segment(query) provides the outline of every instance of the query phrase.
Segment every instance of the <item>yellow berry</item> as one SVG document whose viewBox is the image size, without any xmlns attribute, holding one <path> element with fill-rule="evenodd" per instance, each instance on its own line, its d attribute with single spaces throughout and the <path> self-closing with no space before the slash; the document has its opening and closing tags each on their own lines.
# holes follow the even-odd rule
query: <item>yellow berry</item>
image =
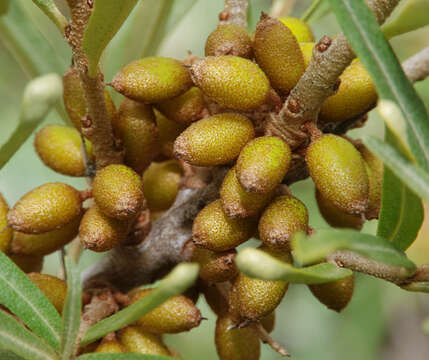
<svg viewBox="0 0 429 360">
<path fill-rule="evenodd" d="M 13 231 L 12 229 L 7 227 L 8 226 L 7 215 L 9 211 L 9 207 L 6 201 L 0 193 L 0 251 L 5 252 L 7 252 L 10 246 L 12 239 L 13 235 Z"/>
<path fill-rule="evenodd" d="M 63 76 L 63 99 L 66 110 L 73 124 L 79 132 L 81 130 L 81 119 L 87 115 L 87 105 L 78 71 L 75 67 L 70 67 Z M 106 106 L 109 117 L 113 119 L 116 111 L 115 106 L 107 89 L 104 92 L 105 96 Z"/>
<path fill-rule="evenodd" d="M 341 210 L 350 214 L 359 214 L 365 212 L 368 203 L 369 187 L 368 177 L 363 158 L 355 147 L 347 140 L 339 136 L 330 134 L 322 136 L 311 142 L 307 150 L 306 159 L 310 174 L 317 188 L 324 197 Z"/>
<path fill-rule="evenodd" d="M 279 138 L 270 136 L 263 136 L 250 141 L 242 150 L 238 158 L 236 167 L 237 177 L 240 183 L 246 191 L 261 193 L 267 193 L 274 190 L 278 184 L 282 181 L 289 167 L 291 160 L 291 152 L 289 146 Z"/>
<path fill-rule="evenodd" d="M 15 230 L 26 233 L 35 234 L 39 234 L 61 228 L 75 219 L 82 213 L 82 201 L 79 192 L 71 186 L 61 183 L 47 183 L 36 188 L 30 191 L 21 198 L 9 212 L 8 217 L 8 222 Z"/>
<path fill-rule="evenodd" d="M 81 136 L 75 128 L 58 125 L 47 125 L 36 134 L 34 145 L 36 151 L 44 164 L 55 171 L 65 175 L 74 176 L 85 176 L 85 167 L 82 154 L 82 143 Z M 87 139 L 85 143 L 87 153 L 90 159 L 93 158 L 92 145 Z"/>
<path fill-rule="evenodd" d="M 273 88 L 282 94 L 288 94 L 296 84 L 303 73 L 305 68 L 303 55 L 296 38 L 288 27 L 278 20 L 264 15 L 262 15 L 260 20 L 256 27 L 254 43 L 254 52 L 257 63 L 268 77 Z"/>
<path fill-rule="evenodd" d="M 62 313 L 67 293 L 67 287 L 66 282 L 56 277 L 49 275 L 33 272 L 28 274 L 28 276 L 46 296 L 60 314 Z"/>
<path fill-rule="evenodd" d="M 192 233 L 194 243 L 199 247 L 215 251 L 225 251 L 234 248 L 247 240 L 252 236 L 255 227 L 255 223 L 253 219 L 232 219 L 227 216 L 223 210 L 221 200 L 216 200 L 205 207 L 201 210 L 195 219 L 193 224 Z"/>
<path fill-rule="evenodd" d="M 215 338 L 216 349 L 220 360 L 258 360 L 260 357 L 260 341 L 258 336 L 252 327 L 247 327 L 241 328 L 233 327 L 236 325 L 230 316 L 225 315 L 218 318 L 216 323 Z"/>
<path fill-rule="evenodd" d="M 10 258 L 23 272 L 28 273 L 35 272 L 39 272 L 41 271 L 43 266 L 44 258 L 43 256 L 33 255 L 28 255 L 12 254 L 11 253 Z"/>
<path fill-rule="evenodd" d="M 200 279 L 198 283 L 198 286 L 201 290 L 204 295 L 206 301 L 209 306 L 214 313 L 219 316 L 223 315 L 228 313 L 228 303 L 223 294 L 220 292 L 215 284 L 208 283 Z"/>
<path fill-rule="evenodd" d="M 174 59 L 165 57 L 148 57 L 132 62 L 127 65 L 116 75 L 111 84 L 116 91 L 131 99 L 145 103 L 156 103 L 164 101 L 180 95 L 187 91 L 192 85 L 192 81 L 188 70 L 184 67 L 182 63 Z"/>
<path fill-rule="evenodd" d="M 205 46 L 205 57 L 209 56 L 232 55 L 250 59 L 252 58 L 252 46 L 250 37 L 245 29 L 235 24 L 224 24 L 218 26 L 208 37 Z"/>
<path fill-rule="evenodd" d="M 182 176 L 182 169 L 179 163 L 175 160 L 171 160 L 159 163 L 152 163 L 143 175 L 143 190 L 148 208 L 152 211 L 166 210 L 173 204 L 179 190 L 179 186 Z"/>
<path fill-rule="evenodd" d="M 168 118 L 178 123 L 186 125 L 202 118 L 205 107 L 204 97 L 202 91 L 197 87 L 193 87 L 183 94 L 176 97 L 157 104 L 156 103 L 156 108 Z"/>
<path fill-rule="evenodd" d="M 80 224 L 79 231 L 79 235 L 82 245 L 86 248 L 93 251 L 100 252 L 107 251 L 117 246 L 126 240 L 129 227 L 129 222 L 120 220 L 106 216 L 95 204 L 89 209 L 86 212 Z"/>
<path fill-rule="evenodd" d="M 314 296 L 323 304 L 327 306 L 330 309 L 335 311 L 340 312 L 347 306 L 351 299 L 353 294 L 354 288 L 354 276 L 352 275 L 343 279 L 332 282 L 321 284 L 314 285 L 310 285 L 309 287 Z"/>
<path fill-rule="evenodd" d="M 143 206 L 144 197 L 142 183 L 140 177 L 131 169 L 124 165 L 116 164 L 107 166 L 98 172 L 93 182 L 93 196 L 96 203 L 100 210 L 107 216 L 122 220 L 130 219 L 138 215 Z"/>
<path fill-rule="evenodd" d="M 326 222 L 331 226 L 337 228 L 352 228 L 358 230 L 362 228 L 364 220 L 361 215 L 348 214 L 336 207 L 333 203 L 322 196 L 320 192 L 316 188 L 316 198 L 318 206 L 320 213 Z"/>
<path fill-rule="evenodd" d="M 275 198 L 271 203 L 264 211 L 259 221 L 258 227 L 260 238 L 267 247 L 289 250 L 292 237 L 296 232 L 307 232 L 309 217 L 306 206 L 298 199 L 290 195 L 283 195 Z"/>
<path fill-rule="evenodd" d="M 121 140 L 125 153 L 124 162 L 129 166 L 139 173 L 143 171 L 160 152 L 160 145 L 158 131 L 155 122 L 155 116 L 150 105 L 142 104 L 126 98 L 122 103 L 112 124 L 116 136 Z"/>
<path fill-rule="evenodd" d="M 120 341 L 127 351 L 128 352 L 139 354 L 162 355 L 167 356 L 171 355 L 168 349 L 162 341 L 160 337 L 144 331 L 136 326 L 129 326 L 119 331 L 119 335 Z"/>
<path fill-rule="evenodd" d="M 116 339 L 111 339 L 113 340 L 106 340 L 108 341 L 103 340 L 97 347 L 94 352 L 97 353 L 124 353 L 124 348 L 122 344 Z"/>
<path fill-rule="evenodd" d="M 61 249 L 76 237 L 78 234 L 79 225 L 81 220 L 81 216 L 78 216 L 63 227 L 59 229 L 40 234 L 26 234 L 15 230 L 12 243 L 12 249 L 13 253 L 27 255 L 47 255 Z"/>
<path fill-rule="evenodd" d="M 251 110 L 263 104 L 266 100 L 269 92 L 270 86 L 268 79 L 262 70 L 256 64 L 249 60 L 236 56 L 226 55 L 224 56 L 209 56 L 199 61 L 192 66 L 191 71 L 195 84 L 200 88 L 208 98 L 222 106 L 232 109 L 246 111 Z"/>
<path fill-rule="evenodd" d="M 179 295 L 171 298 L 153 310 L 136 321 L 136 323 L 143 331 L 147 331 L 155 334 L 176 333 L 192 330 L 191 329 L 200 325 L 201 319 L 201 314 L 192 301 L 183 295 Z M 137 290 L 132 294 L 131 299 L 133 303 L 148 296 L 151 293 L 152 289 Z"/>
<path fill-rule="evenodd" d="M 275 326 L 275 311 L 273 311 L 273 312 L 267 315 L 260 320 L 261 325 L 262 325 L 267 332 L 270 333 L 274 330 Z"/>
<path fill-rule="evenodd" d="M 303 42 L 299 44 L 302 52 L 303 54 L 305 67 L 306 69 L 309 65 L 311 61 L 313 49 L 315 44 L 314 42 Z"/>
<path fill-rule="evenodd" d="M 174 142 L 179 135 L 185 130 L 186 126 L 182 124 L 176 122 L 169 119 L 160 112 L 155 109 L 156 123 L 158 128 L 159 134 L 159 139 L 161 148 L 161 152 L 165 157 L 170 158 L 174 158 L 173 152 Z"/>
<path fill-rule="evenodd" d="M 259 194 L 257 193 L 247 191 L 242 187 L 237 178 L 235 168 L 232 168 L 226 175 L 220 189 L 220 194 L 224 211 L 230 218 L 244 218 L 258 215 L 267 204 L 273 196 L 273 192 Z"/>
<path fill-rule="evenodd" d="M 176 140 L 174 146 L 175 155 L 179 158 L 195 166 L 213 166 L 225 164 L 232 162 L 239 154 L 246 143 L 254 137 L 254 129 L 250 120 L 246 117 L 242 115 L 233 113 L 225 113 L 216 115 L 197 121 L 187 128 Z"/>
<path fill-rule="evenodd" d="M 282 22 L 285 26 L 287 26 L 296 38 L 299 43 L 306 42 L 314 42 L 315 39 L 311 29 L 308 24 L 298 18 L 292 17 L 282 17 L 277 20 Z"/>
<path fill-rule="evenodd" d="M 346 68 L 340 78 L 340 84 L 337 92 L 328 98 L 323 105 L 319 114 L 319 119 L 321 123 L 335 123 L 349 119 L 365 113 L 374 106 L 377 100 L 377 93 L 371 78 L 360 61 L 356 59 L 351 65 Z"/>
</svg>

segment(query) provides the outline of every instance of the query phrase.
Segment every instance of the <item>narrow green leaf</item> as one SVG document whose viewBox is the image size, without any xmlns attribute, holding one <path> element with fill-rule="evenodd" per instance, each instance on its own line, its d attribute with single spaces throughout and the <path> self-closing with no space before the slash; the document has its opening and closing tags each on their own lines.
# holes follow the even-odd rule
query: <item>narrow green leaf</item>
<svg viewBox="0 0 429 360">
<path fill-rule="evenodd" d="M 9 7 L 8 13 L 0 18 L 0 39 L 17 60 L 27 75 L 31 78 L 44 74 L 55 72 L 62 74 L 65 70 L 68 64 L 59 60 L 60 58 L 56 55 L 55 51 L 27 16 L 21 7 L 18 1 L 11 1 Z"/>
<path fill-rule="evenodd" d="M 0 16 L 1 16 L 7 13 L 9 6 L 9 0 L 0 0 Z"/>
<path fill-rule="evenodd" d="M 54 360 L 59 358 L 54 349 L 44 342 L 33 333 L 28 330 L 11 316 L 0 310 L 0 348 L 11 351 L 21 357 L 28 360 Z"/>
<path fill-rule="evenodd" d="M 61 350 L 62 360 L 67 360 L 72 359 L 79 331 L 81 317 L 82 301 L 82 286 L 79 272 L 74 262 L 70 257 L 66 257 L 65 260 L 67 279 L 67 294 L 63 314 L 63 319 L 61 341 Z"/>
<path fill-rule="evenodd" d="M 405 251 L 414 241 L 423 222 L 424 216 L 424 211 L 422 201 L 386 166 L 383 175 L 383 182 L 381 208 L 377 231 L 377 235 L 388 240 L 401 250 Z M 386 128 L 386 142 L 394 145 L 397 149 L 401 147 L 396 142 L 395 136 Z"/>
<path fill-rule="evenodd" d="M 5 360 L 23 360 L 23 358 L 17 355 L 12 352 L 0 349 L 0 359 Z"/>
<path fill-rule="evenodd" d="M 85 31 L 83 40 L 82 47 L 88 58 L 88 72 L 91 77 L 95 77 L 97 73 L 98 64 L 102 53 L 104 49 L 120 28 L 136 4 L 138 0 L 94 0 L 94 8 L 87 27 Z"/>
<path fill-rule="evenodd" d="M 61 319 L 55 308 L 41 291 L 4 253 L 0 252 L 0 304 L 7 308 L 21 319 L 27 326 L 48 343 L 57 349 L 59 346 Z"/>
<path fill-rule="evenodd" d="M 429 201 L 429 174 L 405 158 L 392 146 L 374 137 L 368 136 L 363 137 L 364 142 L 375 155 L 379 157 L 390 170 L 412 191 L 427 201 Z"/>
<path fill-rule="evenodd" d="M 315 22 L 328 14 L 331 10 L 329 3 L 327 0 L 314 0 L 307 10 L 304 13 L 301 17 L 301 20 L 310 24 Z"/>
<path fill-rule="evenodd" d="M 24 91 L 19 122 L 17 127 L 7 142 L 0 147 L 0 169 L 4 166 L 15 153 L 34 131 L 36 128 L 62 96 L 62 82 L 61 77 L 56 74 L 47 74 L 29 82 Z"/>
<path fill-rule="evenodd" d="M 144 315 L 148 313 L 172 297 L 182 293 L 192 285 L 198 277 L 199 269 L 198 264 L 192 263 L 181 263 L 174 268 L 161 282 L 159 286 L 146 297 L 111 316 L 90 327 L 84 336 L 81 342 L 81 346 L 87 345 L 95 341 L 109 333 L 117 330 L 135 321 Z"/>
<path fill-rule="evenodd" d="M 368 259 L 378 262 L 401 268 L 405 274 L 410 275 L 414 273 L 416 268 L 415 264 L 408 259 L 405 254 L 385 239 L 373 235 L 361 233 L 357 231 L 351 230 L 323 229 L 317 231 L 314 235 L 307 237 L 302 234 L 298 234 L 294 237 L 292 245 L 294 250 L 295 259 L 303 264 L 310 264 L 322 261 L 329 255 L 338 250 L 349 250 L 357 253 Z"/>
<path fill-rule="evenodd" d="M 128 353 L 124 353 L 126 354 L 86 354 L 81 356 L 76 359 L 80 360 L 173 360 L 174 358 L 157 355 L 144 355 Z"/>
<path fill-rule="evenodd" d="M 400 64 L 380 29 L 373 14 L 363 1 L 349 0 L 329 0 L 331 7 L 335 14 L 339 23 L 358 56 L 371 76 L 381 98 L 393 101 L 399 106 L 407 122 L 407 139 L 417 163 L 425 170 L 429 170 L 429 121 L 425 106 L 416 92 L 413 86 L 406 77 Z"/>
<path fill-rule="evenodd" d="M 67 21 L 63 14 L 61 13 L 55 4 L 53 0 L 32 0 L 51 20 L 57 27 L 60 31 L 60 32 L 64 34 L 66 25 L 67 25 Z"/>
<path fill-rule="evenodd" d="M 341 268 L 331 263 L 323 263 L 305 268 L 297 268 L 287 263 L 281 261 L 260 250 L 250 248 L 246 248 L 238 254 L 235 260 L 236 265 L 245 275 L 250 277 L 264 280 L 275 281 L 279 280 L 291 283 L 317 284 L 329 282 L 341 279 L 352 275 L 352 271 L 347 269 Z"/>
<path fill-rule="evenodd" d="M 382 26 L 382 30 L 385 36 L 389 38 L 409 32 L 425 26 L 429 24 L 429 17 L 427 16 L 429 12 L 429 0 L 407 0 L 399 3 L 398 7 L 386 23 Z"/>
</svg>

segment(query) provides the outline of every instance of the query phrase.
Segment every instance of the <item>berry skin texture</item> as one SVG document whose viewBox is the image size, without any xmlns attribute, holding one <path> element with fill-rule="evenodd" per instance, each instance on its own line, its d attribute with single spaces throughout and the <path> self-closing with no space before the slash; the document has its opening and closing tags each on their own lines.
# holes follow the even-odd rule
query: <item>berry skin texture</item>
<svg viewBox="0 0 429 360">
<path fill-rule="evenodd" d="M 148 104 L 161 102 L 183 94 L 192 86 L 192 81 L 188 70 L 184 67 L 182 63 L 174 59 L 165 57 L 148 57 L 143 59 L 132 62 L 124 67 L 115 77 L 111 84 L 115 90 L 128 98 Z"/>
<path fill-rule="evenodd" d="M 191 71 L 194 83 L 201 89 L 208 98 L 222 106 L 236 110 L 249 111 L 263 104 L 266 100 L 269 93 L 270 85 L 267 77 L 261 69 L 256 64 L 249 60 L 236 56 L 227 55 L 223 56 L 209 56 L 199 61 L 192 66 Z"/>
<path fill-rule="evenodd" d="M 48 299 L 54 306 L 58 312 L 58 313 L 62 313 L 67 293 L 67 287 L 66 282 L 54 276 L 33 272 L 28 274 L 28 276 L 45 295 Z"/>
<path fill-rule="evenodd" d="M 226 316 L 221 316 L 217 319 L 215 333 L 215 339 L 216 349 L 220 360 L 258 360 L 260 357 L 260 340 L 254 329 L 250 327 L 238 328 L 232 328 L 235 324 L 231 317 L 224 315 Z"/>
<path fill-rule="evenodd" d="M 306 159 L 310 174 L 315 184 L 321 195 L 341 210 L 349 214 L 359 214 L 364 213 L 368 205 L 369 185 L 368 177 L 363 158 L 358 151 L 350 142 L 339 136 L 328 134 L 321 137 L 311 142 L 307 150 Z"/>
<path fill-rule="evenodd" d="M 183 171 L 179 163 L 175 160 L 169 160 L 159 163 L 152 163 L 143 175 L 143 190 L 148 208 L 152 211 L 167 210 L 174 202 L 178 193 Z"/>
<path fill-rule="evenodd" d="M 125 352 L 130 352 L 140 354 L 145 354 L 171 356 L 169 351 L 159 336 L 146 332 L 142 330 L 137 326 L 129 326 L 119 331 L 119 335 L 120 341 L 127 351 Z"/>
<path fill-rule="evenodd" d="M 78 71 L 75 67 L 70 67 L 63 76 L 63 99 L 66 111 L 68 114 L 71 121 L 78 131 L 81 132 L 81 119 L 87 115 L 87 105 Z M 107 89 L 104 91 L 107 111 L 111 119 L 115 116 L 116 108 Z"/>
<path fill-rule="evenodd" d="M 180 96 L 179 96 L 154 105 L 161 112 L 168 118 L 180 124 L 189 125 L 189 124 L 202 118 L 203 112 L 205 108 L 205 104 L 202 91 L 197 87 L 193 87 Z"/>
<path fill-rule="evenodd" d="M 252 217 L 258 215 L 271 199 L 273 195 L 273 192 L 262 194 L 255 193 L 246 191 L 238 181 L 235 168 L 232 168 L 226 175 L 220 189 L 220 194 L 224 211 L 231 218 L 243 218 Z"/>
<path fill-rule="evenodd" d="M 149 166 L 151 162 L 160 152 L 160 145 L 158 131 L 155 122 L 155 116 L 151 106 L 133 101 L 129 99 L 124 99 L 118 110 L 117 114 L 112 123 L 113 129 L 115 134 L 121 141 L 125 151 L 125 163 L 139 173 Z"/>
<path fill-rule="evenodd" d="M 8 213 L 8 222 L 14 230 L 31 234 L 38 234 L 55 230 L 63 227 L 78 217 L 82 212 L 82 202 L 79 191 L 66 184 L 55 182 L 57 183 L 48 183 L 40 186 L 30 191 L 23 196 Z"/>
<path fill-rule="evenodd" d="M 129 222 L 119 220 L 107 216 L 95 205 L 87 210 L 80 224 L 79 231 L 79 235 L 82 245 L 87 249 L 98 252 L 102 252 L 110 250 L 126 240 L 127 233 L 129 228 Z"/>
<path fill-rule="evenodd" d="M 322 106 L 319 116 L 320 123 L 336 123 L 353 118 L 368 111 L 377 102 L 377 95 L 375 87 L 368 73 L 359 60 L 354 60 L 344 71 L 340 78 L 340 85 L 337 92 L 328 98 Z"/>
<path fill-rule="evenodd" d="M 8 225 L 7 216 L 9 209 L 9 207 L 6 201 L 0 193 L 0 251 L 4 252 L 8 251 L 12 240 L 13 234 L 13 230 L 10 228 L 6 228 Z"/>
<path fill-rule="evenodd" d="M 27 273 L 36 272 L 40 272 L 42 269 L 44 260 L 43 256 L 28 255 L 12 254 L 11 253 L 10 258 L 23 272 Z"/>
<path fill-rule="evenodd" d="M 66 175 L 79 177 L 85 175 L 85 167 L 81 151 L 82 145 L 81 135 L 75 128 L 58 125 L 47 125 L 36 134 L 34 143 L 35 149 L 40 158 L 46 166 L 59 173 Z M 92 145 L 87 139 L 85 142 L 86 149 L 90 159 L 93 159 Z"/>
<path fill-rule="evenodd" d="M 247 192 L 267 193 L 273 191 L 278 184 L 282 181 L 290 165 L 291 159 L 291 151 L 288 145 L 279 138 L 271 136 L 263 136 L 250 141 L 242 150 L 238 158 L 236 168 L 237 176 L 240 183 Z"/>
<path fill-rule="evenodd" d="M 174 152 L 176 157 L 187 162 L 192 165 L 199 166 L 215 166 L 231 163 L 239 154 L 242 149 L 254 136 L 254 130 L 252 122 L 246 117 L 242 115 L 233 113 L 223 113 L 199 120 L 188 127 L 176 140 L 174 144 Z"/>
<path fill-rule="evenodd" d="M 237 313 L 242 320 L 256 321 L 261 319 L 273 312 L 283 298 L 288 288 L 288 283 L 281 281 L 269 281 L 250 278 L 240 273 L 233 282 L 231 290 L 230 303 L 230 309 L 232 309 L 233 313 Z M 277 258 L 282 261 L 291 262 L 291 257 L 289 253 L 272 250 L 262 245 L 260 249 Z"/>
<path fill-rule="evenodd" d="M 138 174 L 128 167 L 124 165 L 115 164 L 107 166 L 98 172 L 93 182 L 93 195 L 95 202 L 99 208 L 105 215 L 121 220 L 128 220 L 133 218 L 139 213 L 143 206 L 144 199 L 142 182 Z"/>
<path fill-rule="evenodd" d="M 296 84 L 303 73 L 305 68 L 303 56 L 297 40 L 289 28 L 278 20 L 262 15 L 260 20 L 256 27 L 253 49 L 257 63 L 268 77 L 272 87 L 280 93 L 284 95 L 288 94 Z"/>
<path fill-rule="evenodd" d="M 218 252 L 232 249 L 246 241 L 252 236 L 255 227 L 255 223 L 253 219 L 232 219 L 227 216 L 223 210 L 221 200 L 217 200 L 205 206 L 199 213 L 195 219 L 193 224 L 192 231 L 193 240 L 196 246 Z"/>
<path fill-rule="evenodd" d="M 180 124 L 176 122 L 169 119 L 160 112 L 155 109 L 156 123 L 158 128 L 159 134 L 159 138 L 161 149 L 161 154 L 167 158 L 174 158 L 173 150 L 174 146 L 174 142 L 179 135 L 186 129 L 186 125 Z"/>
<path fill-rule="evenodd" d="M 191 330 L 193 328 L 199 326 L 201 319 L 201 314 L 192 301 L 183 295 L 179 295 L 171 298 L 153 310 L 136 321 L 136 323 L 140 329 L 156 334 L 162 334 L 166 333 L 173 334 Z M 133 292 L 131 296 L 131 302 L 133 303 L 148 296 L 153 289 L 145 289 Z"/>
<path fill-rule="evenodd" d="M 290 30 L 296 38 L 299 43 L 306 42 L 314 42 L 315 39 L 311 29 L 307 24 L 298 18 L 292 17 L 283 17 L 278 19 L 281 22 L 290 29 Z"/>
<path fill-rule="evenodd" d="M 118 340 L 114 339 L 115 340 L 102 341 L 98 346 L 94 352 L 97 353 L 124 353 L 124 348 L 123 346 Z"/>
<path fill-rule="evenodd" d="M 37 255 L 42 256 L 50 254 L 60 249 L 73 240 L 78 234 L 79 225 L 82 217 L 78 215 L 76 218 L 62 228 L 41 234 L 28 234 L 16 231 L 15 230 L 11 248 L 13 253 L 25 255 Z"/>
<path fill-rule="evenodd" d="M 348 305 L 352 297 L 354 288 L 354 275 L 352 275 L 343 279 L 323 284 L 309 285 L 309 287 L 314 296 L 323 304 L 327 306 L 330 309 L 335 311 L 340 312 Z"/>
<path fill-rule="evenodd" d="M 222 282 L 230 280 L 236 276 L 237 272 L 234 262 L 234 260 L 236 253 L 235 249 L 223 252 L 217 252 L 195 247 L 192 256 L 191 261 L 196 262 L 200 265 L 200 271 L 199 275 L 202 280 L 209 282 Z"/>
<path fill-rule="evenodd" d="M 308 227 L 309 215 L 306 207 L 301 201 L 294 197 L 289 195 L 283 195 L 275 198 L 264 211 L 259 221 L 258 227 L 260 239 L 262 240 L 265 245 L 271 248 L 276 248 L 286 250 L 290 250 L 290 242 L 293 235 L 297 232 L 302 232 L 306 233 Z"/>
<path fill-rule="evenodd" d="M 333 206 L 332 202 L 323 197 L 320 192 L 316 189 L 315 195 L 320 213 L 326 222 L 331 226 L 337 228 L 350 228 L 358 230 L 361 230 L 364 222 L 362 216 L 358 215 L 348 214 L 342 211 L 334 205 Z"/>
<path fill-rule="evenodd" d="M 250 37 L 245 29 L 237 25 L 231 24 L 226 24 L 222 25 L 219 25 L 207 38 L 205 46 L 205 57 L 209 56 L 232 55 L 250 59 L 252 58 L 252 46 Z"/>
</svg>

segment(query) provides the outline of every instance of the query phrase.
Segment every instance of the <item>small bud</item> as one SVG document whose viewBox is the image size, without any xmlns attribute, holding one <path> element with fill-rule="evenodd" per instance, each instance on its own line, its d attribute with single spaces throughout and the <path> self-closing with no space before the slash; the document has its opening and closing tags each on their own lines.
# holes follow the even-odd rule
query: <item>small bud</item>
<svg viewBox="0 0 429 360">
<path fill-rule="evenodd" d="M 129 220 L 137 216 L 142 208 L 144 200 L 142 183 L 140 177 L 131 169 L 123 165 L 116 164 L 107 166 L 98 172 L 93 182 L 93 195 L 95 202 L 101 211 L 108 216 L 122 220 Z"/>
<path fill-rule="evenodd" d="M 56 182 L 58 183 L 48 183 L 40 186 L 30 191 L 21 198 L 9 212 L 8 217 L 8 222 L 15 230 L 26 233 L 33 234 L 38 234 L 59 229 L 74 220 L 82 213 L 82 203 L 80 195 L 78 191 L 69 185 Z"/>
<path fill-rule="evenodd" d="M 290 250 L 290 242 L 293 235 L 297 232 L 307 232 L 309 217 L 306 206 L 301 201 L 294 197 L 289 195 L 283 195 L 275 198 L 271 203 L 264 211 L 259 221 L 258 227 L 260 238 L 268 247 L 286 250 Z"/>
<path fill-rule="evenodd" d="M 120 106 L 117 114 L 112 123 L 115 134 L 120 140 L 125 151 L 125 163 L 139 173 L 140 173 L 149 166 L 151 162 L 160 152 L 160 146 L 158 130 L 155 123 L 155 116 L 151 106 L 139 103 L 129 99 L 125 99 Z"/>
<path fill-rule="evenodd" d="M 232 219 L 227 216 L 223 210 L 221 200 L 216 200 L 208 205 L 200 211 L 194 221 L 192 230 L 193 240 L 198 247 L 215 251 L 224 251 L 232 249 L 249 239 L 253 233 L 255 228 L 255 223 L 253 219 Z"/>
<path fill-rule="evenodd" d="M 310 174 L 317 188 L 323 196 L 333 204 L 343 211 L 349 214 L 359 214 L 365 212 L 368 202 L 369 189 L 368 176 L 362 156 L 350 142 L 339 136 L 329 134 L 312 141 L 307 150 L 306 159 Z"/>
<path fill-rule="evenodd" d="M 275 192 L 263 193 L 260 194 L 247 191 L 242 187 L 237 178 L 235 168 L 232 168 L 226 175 L 220 189 L 220 194 L 224 211 L 230 218 L 245 218 L 258 215 L 271 199 Z"/>
<path fill-rule="evenodd" d="M 213 166 L 225 164 L 232 162 L 239 154 L 244 145 L 254 137 L 254 130 L 253 125 L 249 119 L 243 115 L 232 113 L 224 113 L 205 118 L 198 121 L 189 126 L 176 140 L 174 146 L 174 153 L 178 158 L 196 166 Z"/>
<path fill-rule="evenodd" d="M 251 327 L 238 328 L 233 326 L 236 325 L 230 316 L 225 315 L 218 318 L 216 323 L 215 338 L 216 349 L 220 360 L 258 360 L 260 357 L 260 340 L 255 330 Z"/>
<path fill-rule="evenodd" d="M 46 296 L 60 314 L 62 313 L 67 293 L 67 287 L 66 283 L 62 280 L 56 277 L 49 275 L 33 272 L 28 274 L 28 276 Z"/>
<path fill-rule="evenodd" d="M 296 38 L 290 29 L 279 20 L 265 16 L 262 16 L 256 27 L 254 43 L 254 50 L 256 61 L 270 80 L 271 86 L 281 94 L 288 94 L 296 84 L 302 75 L 305 68 L 303 56 Z"/>
<path fill-rule="evenodd" d="M 59 173 L 71 176 L 84 176 L 86 172 L 82 154 L 82 143 L 81 136 L 75 128 L 58 125 L 48 125 L 37 132 L 34 143 L 35 149 L 37 153 L 46 166 Z M 91 160 L 93 158 L 92 145 L 87 139 L 85 142 L 87 154 Z"/>
<path fill-rule="evenodd" d="M 218 26 L 208 37 L 205 46 L 205 56 L 211 56 L 232 55 L 250 59 L 252 58 L 252 46 L 250 37 L 245 29 L 237 25 L 231 24 L 224 24 Z"/>
<path fill-rule="evenodd" d="M 194 82 L 204 93 L 208 98 L 222 106 L 236 110 L 249 111 L 263 104 L 268 97 L 270 86 L 268 79 L 262 70 L 256 64 L 249 60 L 236 56 L 226 55 L 224 56 L 210 56 L 203 59 L 193 65 L 191 71 Z"/>
<path fill-rule="evenodd" d="M 242 150 L 237 161 L 236 170 L 238 179 L 240 183 L 247 191 L 261 193 L 267 193 L 273 191 L 278 184 L 282 181 L 289 167 L 291 160 L 291 152 L 289 146 L 279 138 L 268 136 L 263 136 L 250 141 Z"/>
<path fill-rule="evenodd" d="M 115 90 L 127 97 L 134 100 L 149 104 L 161 102 L 183 94 L 193 85 L 188 70 L 178 61 L 174 59 L 165 57 L 149 57 L 132 62 L 124 67 L 115 77 L 111 84 Z"/>
<path fill-rule="evenodd" d="M 201 314 L 194 304 L 191 300 L 182 295 L 178 295 L 171 298 L 153 310 L 136 321 L 136 324 L 144 331 L 150 331 L 151 333 L 158 334 L 170 333 L 170 334 L 188 331 L 195 327 L 199 326 L 201 319 Z M 132 303 L 144 298 L 150 294 L 153 289 L 146 289 L 133 292 L 131 299 Z"/>
</svg>

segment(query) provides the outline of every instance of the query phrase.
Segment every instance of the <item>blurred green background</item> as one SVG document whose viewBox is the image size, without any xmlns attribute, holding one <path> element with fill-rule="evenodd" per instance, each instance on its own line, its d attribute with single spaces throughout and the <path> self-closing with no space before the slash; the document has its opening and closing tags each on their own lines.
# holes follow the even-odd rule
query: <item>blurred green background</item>
<svg viewBox="0 0 429 360">
<path fill-rule="evenodd" d="M 427 296 L 404 292 L 393 285 L 362 275 L 357 275 L 355 293 L 350 305 L 340 314 L 327 310 L 314 298 L 305 286 L 291 286 L 277 312 L 277 324 L 273 337 L 286 346 L 296 360 L 335 360 L 408 359 L 417 360 L 429 358 L 429 340 L 420 332 L 421 322 L 429 313 L 429 302 Z M 107 83 L 125 63 L 142 56 L 158 54 L 183 59 L 189 51 L 199 56 L 203 55 L 204 44 L 208 34 L 216 27 L 219 13 L 223 7 L 223 0 L 141 0 L 103 56 L 103 68 Z M 0 190 L 11 205 L 27 191 L 41 184 L 52 181 L 65 181 L 81 189 L 86 187 L 84 180 L 64 177 L 43 166 L 31 147 L 34 138 L 30 138 L 5 167 L 0 172 Z M 19 116 L 22 92 L 31 75 L 25 72 L 2 41 L 0 44 L 0 143 L 4 142 L 16 126 Z M 6 21 L 11 14 L 43 36 L 50 57 L 43 65 L 41 73 L 55 71 L 62 74 L 70 62 L 70 51 L 56 29 L 30 0 L 12 0 L 11 13 L 0 21 Z M 167 337 L 166 341 L 181 353 L 185 359 L 193 360 L 202 359 L 209 360 L 217 358 L 214 346 L 214 331 L 215 317 L 201 297 L 198 305 L 207 320 L 191 332 Z M 429 27 L 394 38 L 391 42 L 399 58 L 403 60 L 429 44 Z M 311 216 L 311 225 L 317 229 L 328 226 L 319 215 L 314 198 L 314 189 L 311 181 L 303 181 L 292 186 L 292 191 L 308 206 Z M 429 229 L 429 225 L 425 224 L 416 243 L 409 250 L 410 257 L 419 264 L 429 263 L 429 245 L 426 240 Z M 334 18 L 331 14 L 312 24 L 317 39 L 326 34 L 334 35 L 340 31 Z M 350 132 L 354 138 L 365 132 L 383 136 L 383 123 L 373 111 L 365 128 Z M 250 24 L 252 32 L 261 11 L 269 11 L 272 0 L 250 0 Z M 58 266 L 58 254 L 53 254 L 46 259 L 44 271 L 55 274 Z M 429 79 L 415 86 L 428 105 L 429 103 Z M 311 0 L 298 0 L 292 14 L 300 16 Z M 96 260 L 97 255 L 85 252 L 79 265 L 84 268 Z M 269 348 L 263 345 L 262 360 L 281 359 Z M 53 110 L 43 123 L 61 123 L 61 118 Z M 375 232 L 376 220 L 366 224 L 364 231 Z M 39 43 L 33 42 L 36 57 L 42 47 Z M 165 16 L 168 9 L 173 13 L 171 19 Z M 18 26 L 19 36 L 28 36 L 25 32 L 21 33 Z M 16 14 L 16 8 L 22 9 L 22 14 Z M 59 6 L 65 9 L 63 2 L 58 0 Z M 114 95 L 117 102 L 120 96 Z"/>
</svg>

